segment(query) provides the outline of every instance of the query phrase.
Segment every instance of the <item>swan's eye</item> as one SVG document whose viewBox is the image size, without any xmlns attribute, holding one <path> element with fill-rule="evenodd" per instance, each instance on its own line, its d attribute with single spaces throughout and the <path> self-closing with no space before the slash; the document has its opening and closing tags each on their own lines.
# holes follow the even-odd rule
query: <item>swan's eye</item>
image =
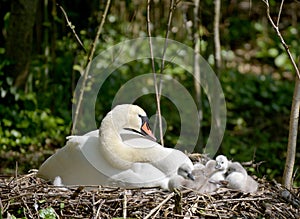
<svg viewBox="0 0 300 219">
<path fill-rule="evenodd" d="M 149 122 L 149 120 L 147 116 L 143 116 L 139 115 L 140 119 L 141 117 L 142 122 L 142 126 L 146 124 L 147 128 L 150 129 Z"/>
</svg>

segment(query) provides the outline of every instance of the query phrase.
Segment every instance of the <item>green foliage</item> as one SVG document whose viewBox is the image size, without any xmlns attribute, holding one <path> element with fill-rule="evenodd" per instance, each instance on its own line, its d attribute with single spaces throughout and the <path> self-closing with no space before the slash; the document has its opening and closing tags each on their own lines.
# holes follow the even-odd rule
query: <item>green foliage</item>
<svg viewBox="0 0 300 219">
<path fill-rule="evenodd" d="M 266 28 L 267 27 L 258 22 L 254 22 L 254 29 L 257 33 L 256 34 L 257 38 L 256 39 L 256 43 L 258 51 L 256 54 L 256 58 L 260 59 L 266 63 L 273 65 L 280 70 L 280 72 L 288 71 L 292 71 L 294 70 L 290 60 L 278 36 L 274 37 L 274 30 Z M 291 26 L 281 31 L 285 41 L 288 43 L 289 49 L 294 59 L 300 55 L 299 50 L 300 45 L 298 40 L 297 40 L 299 36 L 298 31 L 299 24 L 295 27 Z"/>
<path fill-rule="evenodd" d="M 49 207 L 39 210 L 39 216 L 40 218 L 49 219 L 55 219 L 57 218 L 55 210 L 51 207 Z"/>
<path fill-rule="evenodd" d="M 55 116 L 48 107 L 41 107 L 41 96 L 38 97 L 37 93 L 33 92 L 26 92 L 18 90 L 12 85 L 12 79 L 4 75 L 1 67 L 0 72 L 1 89 L 0 114 L 1 119 L 0 124 L 0 132 L 1 158 L 6 160 L 6 164 L 11 163 L 9 168 L 14 168 L 16 156 L 6 156 L 5 153 L 10 152 L 15 152 L 14 155 L 18 154 L 18 157 L 26 157 L 29 151 L 33 152 L 34 151 L 39 152 L 42 146 L 45 149 L 55 146 L 60 143 L 63 142 L 69 128 L 69 122 L 58 116 Z M 31 168 L 25 164 L 32 161 L 28 161 L 20 167 L 20 170 Z M 7 166 L 1 165 L 2 169 Z M 5 168 L 1 170 L 6 172 Z M 43 155 L 40 159 L 44 159 Z M 31 163 L 32 165 L 36 165 L 35 163 Z"/>
<path fill-rule="evenodd" d="M 243 75 L 233 71 L 230 71 L 222 75 L 222 82 L 226 100 L 227 108 L 227 127 L 220 153 L 221 152 L 238 161 L 246 161 L 254 159 L 257 162 L 266 161 L 254 172 L 260 176 L 264 175 L 270 178 L 280 178 L 282 174 L 284 165 L 284 154 L 286 154 L 288 131 L 289 118 L 294 86 L 292 81 L 282 80 L 275 80 L 269 75 Z M 296 158 L 299 159 L 299 152 Z"/>
</svg>

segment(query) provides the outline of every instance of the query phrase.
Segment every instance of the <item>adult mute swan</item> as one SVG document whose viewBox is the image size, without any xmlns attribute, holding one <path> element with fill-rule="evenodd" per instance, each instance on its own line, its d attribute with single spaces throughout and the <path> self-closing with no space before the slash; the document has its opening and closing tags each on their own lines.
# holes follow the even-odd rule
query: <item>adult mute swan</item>
<svg viewBox="0 0 300 219">
<path fill-rule="evenodd" d="M 39 177 L 53 181 L 58 176 L 62 179 L 62 183 L 66 185 L 114 185 L 127 188 L 159 186 L 166 189 L 170 177 L 177 173 L 177 169 L 184 164 L 188 165 L 192 169 L 193 167 L 192 162 L 185 154 L 178 150 L 169 148 L 165 148 L 156 142 L 149 125 L 146 113 L 139 107 L 135 105 L 125 104 L 117 106 L 105 116 L 101 123 L 100 129 L 88 133 L 82 136 L 69 136 L 66 145 L 45 161 L 41 166 L 38 172 Z"/>
</svg>

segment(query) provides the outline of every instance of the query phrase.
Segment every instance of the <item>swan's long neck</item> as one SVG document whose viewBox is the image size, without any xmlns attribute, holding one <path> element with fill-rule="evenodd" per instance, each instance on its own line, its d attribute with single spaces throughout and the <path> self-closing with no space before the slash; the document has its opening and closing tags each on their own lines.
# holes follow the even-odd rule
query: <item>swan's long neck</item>
<svg viewBox="0 0 300 219">
<path fill-rule="evenodd" d="M 168 155 L 170 152 L 158 144 L 154 142 L 154 146 L 145 148 L 141 144 L 141 148 L 129 146 L 123 143 L 120 134 L 121 129 L 113 125 L 112 115 L 107 115 L 103 120 L 101 124 L 99 135 L 100 135 L 100 142 L 104 155 L 111 164 L 115 167 L 119 169 L 129 169 L 134 162 L 146 162 L 153 163 L 158 162 Z"/>
</svg>

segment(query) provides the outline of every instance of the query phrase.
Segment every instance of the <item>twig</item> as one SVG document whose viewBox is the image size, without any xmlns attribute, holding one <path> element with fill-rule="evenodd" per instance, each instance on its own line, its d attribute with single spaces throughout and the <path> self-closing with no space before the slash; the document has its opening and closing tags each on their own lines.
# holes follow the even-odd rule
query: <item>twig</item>
<svg viewBox="0 0 300 219">
<path fill-rule="evenodd" d="M 62 6 L 57 3 L 56 5 L 60 8 L 64 16 L 67 23 L 67 26 L 69 26 L 73 33 L 77 41 L 83 49 L 86 53 L 87 52 L 83 44 L 77 34 L 75 30 L 75 26 L 73 25 L 72 24 L 69 20 L 67 14 Z"/>
<path fill-rule="evenodd" d="M 168 44 L 168 40 L 171 26 L 173 15 L 173 11 L 176 7 L 175 1 L 173 0 L 171 0 L 169 13 L 168 17 L 167 30 L 165 36 L 165 41 L 163 50 L 161 66 L 160 71 L 161 75 L 163 73 L 165 61 L 164 59 Z M 159 93 L 159 98 L 161 94 L 162 93 Z M 161 84 L 160 82 L 160 86 L 161 88 Z"/>
<path fill-rule="evenodd" d="M 148 0 L 147 5 L 147 30 L 149 38 L 149 42 L 150 52 L 151 62 L 152 70 L 154 77 L 154 83 L 156 98 L 157 110 L 159 122 L 160 137 L 161 145 L 164 146 L 163 134 L 162 125 L 162 121 L 160 103 L 160 99 L 158 87 L 157 82 L 157 77 L 155 69 L 154 57 L 153 52 L 153 47 L 151 33 L 151 29 L 150 10 L 150 6 L 151 0 Z"/>
<path fill-rule="evenodd" d="M 216 203 L 229 202 L 234 202 L 249 201 L 257 201 L 270 200 L 273 198 L 269 197 L 260 197 L 258 198 L 242 198 L 230 199 L 226 199 L 216 200 L 214 201 L 215 205 Z"/>
<path fill-rule="evenodd" d="M 213 202 L 212 198 L 209 194 L 208 197 L 208 198 L 214 209 L 218 217 L 221 219 L 221 217 L 215 205 L 215 202 Z"/>
<path fill-rule="evenodd" d="M 101 200 L 101 204 L 100 202 L 99 206 L 97 210 L 96 217 L 94 218 L 101 218 L 99 217 L 100 211 L 100 210 L 102 206 L 105 201 L 106 200 Z"/>
<path fill-rule="evenodd" d="M 147 219 L 149 218 L 163 205 L 174 196 L 174 192 L 173 192 L 167 196 L 162 202 L 150 211 L 150 213 L 143 219 Z"/>
<path fill-rule="evenodd" d="M 96 215 L 96 211 L 95 206 L 96 205 L 95 202 L 95 195 L 93 192 L 92 197 L 92 205 L 93 217 L 98 218 L 94 215 Z"/>
<path fill-rule="evenodd" d="M 278 14 L 278 16 L 276 25 L 278 28 L 280 20 L 283 6 L 284 2 L 284 0 L 282 0 L 280 6 Z"/>
<path fill-rule="evenodd" d="M 198 110 L 199 122 L 199 132 L 198 136 L 199 136 L 197 144 L 198 145 L 203 145 L 202 123 L 203 119 L 202 93 L 201 86 L 199 82 L 200 80 L 201 82 L 200 63 L 200 52 L 201 48 L 200 43 L 199 22 L 199 12 L 200 0 L 195 0 L 194 2 L 193 19 L 192 38 L 194 43 L 193 47 L 194 49 L 194 53 L 193 57 L 194 61 L 193 66 L 194 78 L 195 98 L 196 105 Z M 201 148 L 197 147 L 195 151 L 199 152 Z"/>
<path fill-rule="evenodd" d="M 96 49 L 97 42 L 99 38 L 102 31 L 103 26 L 105 22 L 110 3 L 112 1 L 108 0 L 106 4 L 105 10 L 102 16 L 101 22 L 100 23 L 94 40 L 92 44 L 90 52 L 88 58 L 85 71 L 83 75 L 83 79 L 78 100 L 77 106 L 76 107 L 74 119 L 73 118 L 72 134 L 74 134 L 76 130 L 75 130 L 77 123 L 78 118 L 81 105 L 85 88 L 86 82 L 88 78 L 88 75 L 93 57 Z"/>
<path fill-rule="evenodd" d="M 182 213 L 182 195 L 180 191 L 176 189 L 175 188 L 174 194 L 175 192 L 174 199 L 175 205 L 173 209 L 174 214 L 178 214 L 181 215 Z"/>
<path fill-rule="evenodd" d="M 214 0 L 214 6 L 215 4 L 214 11 L 214 28 L 213 26 L 214 32 L 214 36 L 215 54 L 215 68 L 217 72 L 217 76 L 219 77 L 222 63 L 221 56 L 221 50 L 220 35 L 219 30 L 220 16 L 221 0 Z"/>
<path fill-rule="evenodd" d="M 15 169 L 15 179 L 18 179 L 18 162 L 16 160 Z"/>
<path fill-rule="evenodd" d="M 283 38 L 281 33 L 279 29 L 279 26 L 275 24 L 272 18 L 271 19 L 270 10 L 269 1 L 267 0 L 261 0 L 266 4 L 267 8 L 267 15 L 268 19 L 270 22 L 273 28 L 276 32 L 289 57 L 290 61 L 291 61 L 294 68 L 299 79 L 300 79 L 300 73 L 296 63 L 295 62 L 293 57 L 290 51 L 288 46 Z M 280 12 L 278 17 L 279 18 L 280 17 L 282 5 L 280 8 Z M 279 19 L 276 22 L 279 23 Z M 280 3 L 283 4 L 283 1 Z"/>
<path fill-rule="evenodd" d="M 24 201 L 24 197 L 21 198 L 21 199 L 29 214 L 31 218 L 35 218 L 34 217 L 32 213 L 25 200 Z M 24 213 L 25 213 L 25 212 L 24 211 Z"/>
<path fill-rule="evenodd" d="M 127 202 L 126 189 L 124 191 L 123 206 L 123 218 L 126 219 L 127 217 Z"/>
</svg>

